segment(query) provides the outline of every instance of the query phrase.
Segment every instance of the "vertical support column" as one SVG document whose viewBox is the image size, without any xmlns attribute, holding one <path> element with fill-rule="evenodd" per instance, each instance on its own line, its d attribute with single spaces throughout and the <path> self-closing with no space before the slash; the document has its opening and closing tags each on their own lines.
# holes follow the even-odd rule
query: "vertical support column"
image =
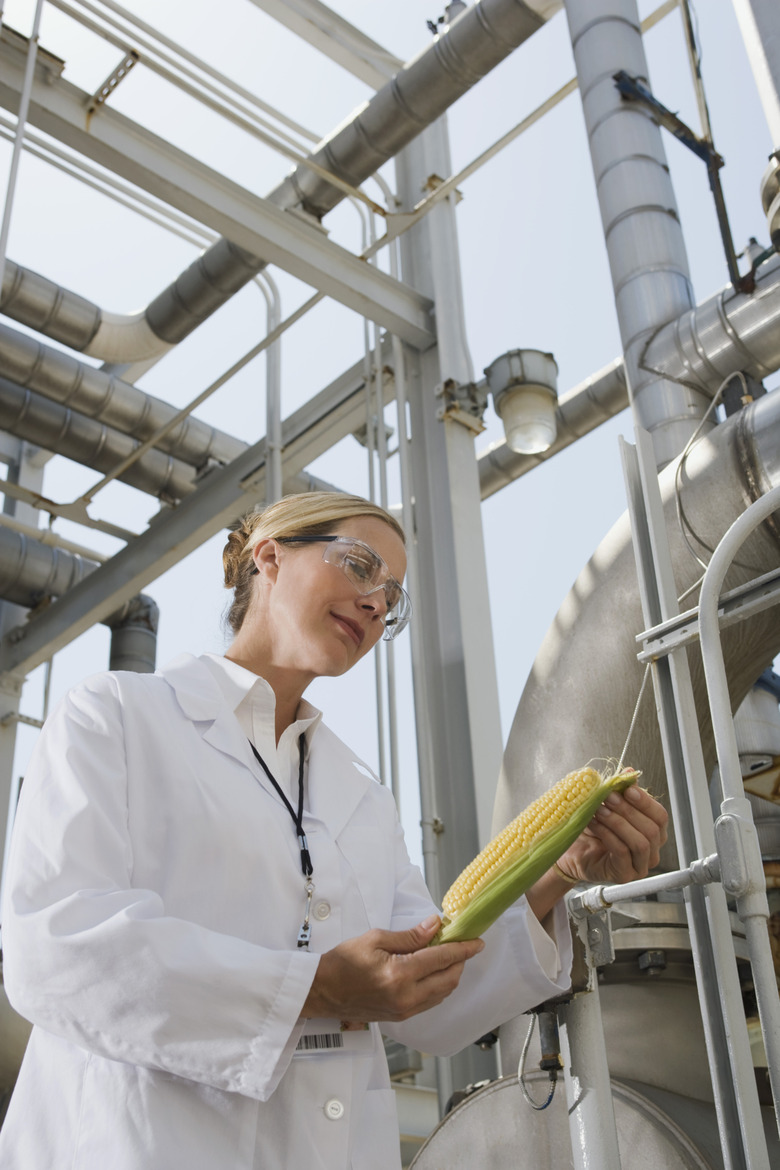
<svg viewBox="0 0 780 1170">
<path fill-rule="evenodd" d="M 0 849 L 4 850 L 9 826 L 9 804 L 12 791 L 15 787 L 13 770 L 19 709 L 24 678 L 10 673 L 0 675 Z M 4 433 L 0 443 L 0 460 L 7 463 L 9 481 L 38 492 L 43 489 L 43 467 L 50 457 L 49 453 Z M 29 505 L 5 495 L 3 506 L 4 512 L 33 527 L 38 527 L 39 512 Z M 27 610 L 9 602 L 0 602 L 0 637 L 26 619 Z M 4 864 L 4 852 L 0 864 L 0 872 Z"/>
<path fill-rule="evenodd" d="M 777 0 L 732 0 L 772 140 L 773 149 L 780 149 L 780 17 L 778 13 Z"/>
<path fill-rule="evenodd" d="M 454 206 L 445 200 L 402 239 L 403 279 L 434 300 L 438 344 L 424 353 L 404 350 L 412 440 L 410 448 L 416 545 L 415 617 L 412 626 L 417 728 L 421 762 L 421 783 L 428 782 L 422 805 L 436 829 L 436 855 L 426 852 L 426 877 L 437 899 L 490 836 L 493 798 L 501 761 L 501 735 L 474 430 L 444 413 L 436 389 L 449 379 L 458 385 L 472 381 L 472 367 L 466 346 Z M 446 123 L 443 118 L 430 127 L 397 157 L 398 189 L 404 211 L 417 204 L 432 180 L 451 173 Z M 452 1059 L 452 1080 L 455 1088 L 496 1073 L 494 1057 L 472 1048 Z M 424 826 L 430 840 L 432 824 Z"/>
<path fill-rule="evenodd" d="M 589 944 L 587 919 L 581 919 L 576 926 L 583 947 L 588 973 L 588 989 L 579 992 L 567 1003 L 560 1006 L 558 1012 L 561 1028 L 561 1054 L 563 1058 L 574 1170 L 620 1170 L 620 1160 L 609 1070 L 607 1062 L 598 985 L 598 972 Z"/>
<path fill-rule="evenodd" d="M 421 354 L 407 350 L 408 394 L 412 427 L 411 459 L 415 498 L 419 608 L 414 625 L 424 651 L 421 664 L 429 714 L 429 728 L 420 730 L 432 741 L 437 814 L 444 825 L 439 841 L 439 883 L 442 892 L 490 835 L 493 798 L 501 760 L 501 731 L 481 514 L 481 499 L 472 428 L 444 410 L 435 390 L 448 380 L 460 385 L 472 381 L 472 369 L 465 338 L 457 239 L 453 205 L 445 200 L 402 240 L 404 279 L 434 300 L 438 345 Z M 431 180 L 450 171 L 446 119 L 440 119 L 402 152 L 397 161 L 400 194 L 405 210 L 419 201 Z"/>
<path fill-rule="evenodd" d="M 19 709 L 24 678 L 10 673 L 0 673 L 0 848 L 2 852 L 0 859 L 0 874 L 4 873 L 6 852 L 12 818 L 10 814 L 11 795 L 16 789 L 13 773 Z"/>
</svg>

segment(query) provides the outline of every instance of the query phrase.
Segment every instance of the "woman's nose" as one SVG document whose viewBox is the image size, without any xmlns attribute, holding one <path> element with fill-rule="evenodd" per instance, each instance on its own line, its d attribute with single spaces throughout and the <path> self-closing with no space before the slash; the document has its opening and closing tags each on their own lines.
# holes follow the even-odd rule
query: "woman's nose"
<svg viewBox="0 0 780 1170">
<path fill-rule="evenodd" d="M 378 589 L 369 594 L 362 595 L 358 599 L 359 608 L 383 614 L 387 611 L 385 592 L 383 587 L 379 587 Z"/>
</svg>

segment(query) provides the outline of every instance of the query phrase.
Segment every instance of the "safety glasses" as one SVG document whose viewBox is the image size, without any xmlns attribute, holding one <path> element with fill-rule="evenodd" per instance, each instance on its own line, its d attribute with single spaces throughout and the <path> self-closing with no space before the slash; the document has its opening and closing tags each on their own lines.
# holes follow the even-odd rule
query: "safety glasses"
<svg viewBox="0 0 780 1170">
<path fill-rule="evenodd" d="M 408 593 L 390 573 L 386 564 L 376 551 L 360 540 L 346 536 L 326 535 L 301 535 L 301 536 L 277 538 L 280 544 L 321 543 L 327 544 L 322 556 L 325 562 L 340 568 L 359 594 L 366 596 L 380 589 L 384 590 L 386 607 L 383 640 L 392 640 L 405 628 L 411 617 L 412 607 Z"/>
</svg>

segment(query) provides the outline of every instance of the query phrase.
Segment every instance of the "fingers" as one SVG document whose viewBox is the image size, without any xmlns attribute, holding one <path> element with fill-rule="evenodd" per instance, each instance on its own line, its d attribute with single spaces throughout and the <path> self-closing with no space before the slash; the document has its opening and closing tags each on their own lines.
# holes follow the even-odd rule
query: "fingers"
<svg viewBox="0 0 780 1170">
<path fill-rule="evenodd" d="M 427 947 L 435 935 L 442 921 L 438 915 L 432 915 L 410 930 L 394 932 L 386 931 L 379 931 L 375 932 L 382 948 L 392 954 L 402 954 L 413 953 Z"/>
<path fill-rule="evenodd" d="M 484 943 L 479 939 L 431 947 L 427 945 L 438 928 L 440 919 L 435 916 L 410 930 L 397 932 L 373 930 L 339 945 L 321 956 L 317 972 L 302 1014 L 331 1016 L 355 1022 L 379 1020 L 396 1021 L 406 1019 L 439 1003 L 457 987 L 466 962 L 483 949 Z M 416 941 L 419 949 L 409 950 Z"/>
<path fill-rule="evenodd" d="M 612 794 L 596 815 L 588 830 L 610 854 L 617 881 L 625 881 L 637 876 L 644 876 L 659 863 L 660 849 L 666 839 L 668 817 L 663 807 L 644 790 L 633 785 L 622 794 Z"/>
</svg>

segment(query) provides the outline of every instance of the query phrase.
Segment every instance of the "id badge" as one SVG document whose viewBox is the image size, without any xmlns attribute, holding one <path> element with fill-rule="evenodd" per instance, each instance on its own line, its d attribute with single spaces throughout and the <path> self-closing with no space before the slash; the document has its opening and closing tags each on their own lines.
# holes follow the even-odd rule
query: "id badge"
<svg viewBox="0 0 780 1170">
<path fill-rule="evenodd" d="M 294 1053 L 294 1058 L 322 1055 L 370 1055 L 373 1050 L 373 1038 L 369 1024 L 361 1025 L 351 1025 L 348 1031 L 340 1021 L 332 1018 L 310 1018 L 305 1020 L 303 1029 Z"/>
</svg>

